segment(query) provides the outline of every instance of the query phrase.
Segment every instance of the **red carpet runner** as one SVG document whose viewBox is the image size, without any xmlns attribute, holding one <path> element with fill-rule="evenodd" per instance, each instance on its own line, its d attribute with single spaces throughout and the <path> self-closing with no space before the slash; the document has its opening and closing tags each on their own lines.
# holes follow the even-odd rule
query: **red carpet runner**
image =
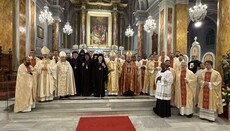
<svg viewBox="0 0 230 131">
<path fill-rule="evenodd" d="M 78 124 L 76 131 L 136 131 L 128 116 L 113 116 L 109 117 L 81 117 Z"/>
</svg>

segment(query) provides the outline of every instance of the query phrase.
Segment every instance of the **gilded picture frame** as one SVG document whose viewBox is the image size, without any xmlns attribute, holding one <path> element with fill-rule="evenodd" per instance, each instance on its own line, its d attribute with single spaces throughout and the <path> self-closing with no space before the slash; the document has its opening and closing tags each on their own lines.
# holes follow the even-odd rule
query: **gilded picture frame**
<svg viewBox="0 0 230 131">
<path fill-rule="evenodd" d="M 87 46 L 90 47 L 97 47 L 104 48 L 111 47 L 111 43 L 112 29 L 112 21 L 111 12 L 97 12 L 89 11 L 87 14 Z"/>
<path fill-rule="evenodd" d="M 44 37 L 44 30 L 41 26 L 37 26 L 37 37 L 41 38 L 42 40 Z"/>
</svg>

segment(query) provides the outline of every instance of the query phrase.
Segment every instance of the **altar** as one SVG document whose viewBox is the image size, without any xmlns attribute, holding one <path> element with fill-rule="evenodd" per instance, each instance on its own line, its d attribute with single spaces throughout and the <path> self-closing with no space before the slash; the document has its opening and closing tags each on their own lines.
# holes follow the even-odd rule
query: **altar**
<svg viewBox="0 0 230 131">
<path fill-rule="evenodd" d="M 76 9 L 73 13 L 68 16 L 70 22 L 73 26 L 73 33 L 69 35 L 64 33 L 53 30 L 53 34 L 52 49 L 71 53 L 74 49 L 79 51 L 83 49 L 87 51 L 93 51 L 100 50 L 104 52 L 109 52 L 113 50 L 122 54 L 126 52 L 128 45 L 127 46 L 128 40 L 125 36 L 124 29 L 130 23 L 126 23 L 125 18 L 124 20 L 125 14 L 122 12 L 127 9 L 127 4 L 123 3 L 111 2 L 111 4 L 104 3 L 100 2 L 88 2 L 86 3 L 76 4 Z M 58 28 L 60 22 L 56 21 L 58 24 L 54 24 L 52 28 Z M 55 39 L 61 35 L 58 33 L 62 33 L 60 42 Z"/>
</svg>

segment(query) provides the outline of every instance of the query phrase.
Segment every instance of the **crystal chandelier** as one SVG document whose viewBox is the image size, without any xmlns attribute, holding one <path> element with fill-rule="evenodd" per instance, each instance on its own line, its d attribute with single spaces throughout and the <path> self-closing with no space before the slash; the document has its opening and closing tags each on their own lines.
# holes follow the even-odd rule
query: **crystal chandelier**
<svg viewBox="0 0 230 131">
<path fill-rule="evenodd" d="M 47 23 L 48 25 L 52 24 L 54 19 L 53 19 L 52 14 L 49 10 L 49 7 L 48 6 L 44 6 L 44 11 L 41 11 L 39 17 L 39 18 L 40 23 Z"/>
<path fill-rule="evenodd" d="M 156 29 L 156 23 L 154 19 L 153 20 L 152 16 L 149 16 L 147 20 L 145 22 L 144 26 L 144 30 L 149 33 L 154 30 Z"/>
<path fill-rule="evenodd" d="M 125 36 L 130 37 L 132 37 L 134 33 L 134 32 L 130 25 L 129 25 L 125 32 Z"/>
<path fill-rule="evenodd" d="M 70 22 L 67 22 L 64 27 L 63 30 L 63 32 L 69 35 L 73 32 L 72 28 L 69 23 Z"/>
<path fill-rule="evenodd" d="M 190 17 L 193 22 L 200 21 L 204 19 L 207 13 L 207 5 L 206 4 L 202 5 L 201 2 L 201 0 L 196 0 L 196 5 L 189 9 L 189 13 Z"/>
</svg>

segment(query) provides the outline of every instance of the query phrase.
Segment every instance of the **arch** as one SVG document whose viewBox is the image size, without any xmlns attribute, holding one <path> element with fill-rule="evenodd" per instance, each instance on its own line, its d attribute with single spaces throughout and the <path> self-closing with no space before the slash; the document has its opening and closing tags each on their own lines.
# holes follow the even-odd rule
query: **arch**
<svg viewBox="0 0 230 131">
<path fill-rule="evenodd" d="M 206 60 L 211 60 L 213 63 L 213 67 L 214 69 L 216 64 L 214 63 L 216 63 L 215 56 L 215 54 L 211 52 L 207 52 L 203 55 L 202 62 L 208 61 Z"/>
<path fill-rule="evenodd" d="M 201 53 L 201 59 L 203 55 L 207 52 L 213 52 L 215 54 L 216 45 L 216 41 L 214 41 L 214 44 L 205 44 L 207 43 L 207 39 L 206 38 L 209 33 L 210 30 L 213 30 L 216 37 L 217 25 L 213 20 L 208 17 L 207 17 L 202 21 L 203 23 L 203 25 L 201 27 L 197 28 L 194 27 L 194 22 L 190 22 L 188 26 L 188 31 L 187 44 L 188 42 L 187 49 L 188 55 L 190 55 L 190 52 L 191 48 L 193 44 L 194 40 L 193 40 L 196 35 L 199 39 L 200 48 L 202 48 Z M 192 56 L 188 56 L 190 57 Z"/>
</svg>

